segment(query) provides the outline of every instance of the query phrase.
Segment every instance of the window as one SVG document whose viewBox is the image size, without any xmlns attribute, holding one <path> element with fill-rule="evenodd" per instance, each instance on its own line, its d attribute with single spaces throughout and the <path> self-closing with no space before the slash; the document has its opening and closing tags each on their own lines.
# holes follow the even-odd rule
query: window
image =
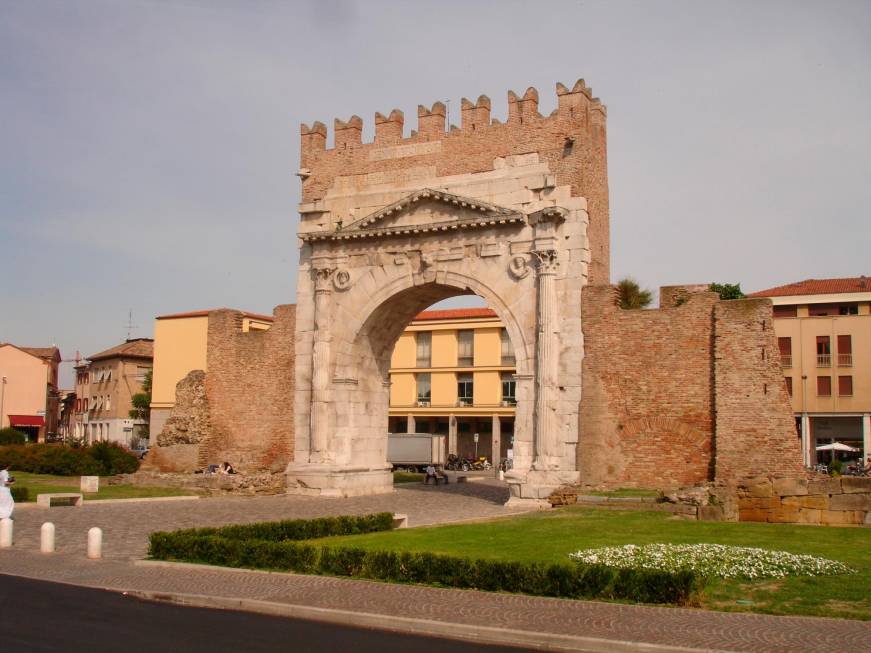
<svg viewBox="0 0 871 653">
<path fill-rule="evenodd" d="M 822 316 L 839 315 L 839 305 L 835 304 L 817 304 L 808 306 L 808 312 L 809 316 Z"/>
<path fill-rule="evenodd" d="M 792 377 L 784 377 L 787 390 L 789 396 L 792 397 L 793 395 L 793 388 Z"/>
<path fill-rule="evenodd" d="M 511 342 L 506 329 L 502 328 L 500 332 L 501 352 L 501 366 L 513 366 L 516 364 L 514 352 Z"/>
<path fill-rule="evenodd" d="M 816 336 L 817 362 L 817 367 L 831 367 L 831 359 L 830 336 Z"/>
<path fill-rule="evenodd" d="M 782 305 L 778 306 L 773 306 L 773 317 L 778 318 L 797 317 L 797 305 Z"/>
<path fill-rule="evenodd" d="M 87 398 L 84 398 L 83 401 L 83 412 L 88 412 L 88 403 L 89 403 Z"/>
<path fill-rule="evenodd" d="M 791 337 L 778 337 L 778 343 L 782 367 L 787 368 L 792 367 Z"/>
<path fill-rule="evenodd" d="M 502 397 L 503 404 L 516 405 L 516 382 L 514 374 L 506 373 L 501 373 Z"/>
<path fill-rule="evenodd" d="M 838 392 L 839 396 L 853 396 L 853 389 L 852 376 L 838 376 Z"/>
<path fill-rule="evenodd" d="M 137 366 L 136 379 L 137 382 L 142 383 L 144 382 L 147 375 L 151 368 L 141 366 Z"/>
<path fill-rule="evenodd" d="M 850 304 L 843 304 L 839 305 L 839 315 L 845 316 L 846 315 L 858 315 L 858 303 L 852 303 Z"/>
<path fill-rule="evenodd" d="M 823 397 L 827 397 L 831 396 L 831 377 L 827 376 L 821 376 L 817 378 L 817 395 Z"/>
<path fill-rule="evenodd" d="M 110 408 L 111 400 L 110 395 L 106 395 L 105 400 L 105 408 L 106 410 L 110 410 Z"/>
<path fill-rule="evenodd" d="M 837 354 L 838 366 L 848 367 L 852 365 L 852 343 L 850 335 L 837 335 L 837 345 L 838 349 Z"/>
<path fill-rule="evenodd" d="M 474 360 L 474 330 L 460 330 L 458 333 L 458 366 L 463 367 L 469 367 L 473 366 Z"/>
<path fill-rule="evenodd" d="M 106 376 L 105 380 L 108 382 L 109 381 L 111 381 L 112 374 L 112 370 L 110 369 L 106 371 Z"/>
<path fill-rule="evenodd" d="M 431 376 L 428 372 L 424 374 L 416 374 L 417 396 L 417 402 L 424 402 L 429 403 L 431 400 Z"/>
<path fill-rule="evenodd" d="M 432 352 L 432 332 L 428 331 L 421 331 L 416 333 L 416 367 L 429 368 L 432 364 L 431 350 Z"/>
<path fill-rule="evenodd" d="M 473 405 L 473 374 L 459 374 L 457 378 L 458 380 L 458 403 L 461 405 Z"/>
</svg>

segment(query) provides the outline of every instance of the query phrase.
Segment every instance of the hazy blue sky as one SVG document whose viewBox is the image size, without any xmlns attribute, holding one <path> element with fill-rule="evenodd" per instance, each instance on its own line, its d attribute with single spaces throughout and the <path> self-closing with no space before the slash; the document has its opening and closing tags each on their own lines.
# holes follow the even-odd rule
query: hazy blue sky
<svg viewBox="0 0 871 653">
<path fill-rule="evenodd" d="M 157 314 L 222 305 L 270 313 L 272 305 L 294 301 L 299 123 L 361 115 L 366 123 L 364 139 L 371 139 L 375 111 L 405 110 L 407 131 L 416 127 L 416 105 L 450 99 L 456 123 L 460 97 L 491 96 L 494 117 L 505 118 L 507 91 L 538 87 L 545 115 L 555 107 L 554 84 L 583 77 L 608 107 L 613 279 L 631 274 L 648 287 L 681 282 L 730 281 L 752 290 L 809 277 L 871 275 L 871 2 L 839 1 L 458 2 L 209 0 L 0 0 L 0 339 L 26 345 L 59 344 L 65 357 L 94 353 L 124 339 L 128 308 L 133 310 L 137 335 L 150 336 Z"/>
</svg>

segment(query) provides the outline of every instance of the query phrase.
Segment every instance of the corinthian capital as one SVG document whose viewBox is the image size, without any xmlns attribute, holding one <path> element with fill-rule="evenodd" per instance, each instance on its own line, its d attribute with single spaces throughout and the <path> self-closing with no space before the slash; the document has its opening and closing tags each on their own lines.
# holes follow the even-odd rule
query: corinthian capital
<svg viewBox="0 0 871 653">
<path fill-rule="evenodd" d="M 315 278 L 315 289 L 316 293 L 330 292 L 332 288 L 331 284 L 333 275 L 336 268 L 332 267 L 321 267 L 314 270 Z"/>
<path fill-rule="evenodd" d="M 531 253 L 535 256 L 537 269 L 539 274 L 556 274 L 559 264 L 557 250 L 549 249 L 547 250 L 540 250 L 534 251 Z"/>
</svg>

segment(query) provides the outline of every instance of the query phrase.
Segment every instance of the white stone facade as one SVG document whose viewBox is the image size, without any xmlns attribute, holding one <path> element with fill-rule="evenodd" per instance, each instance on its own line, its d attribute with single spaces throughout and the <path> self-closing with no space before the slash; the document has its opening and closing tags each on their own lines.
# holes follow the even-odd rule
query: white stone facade
<svg viewBox="0 0 871 653">
<path fill-rule="evenodd" d="M 587 237 L 588 218 L 585 198 L 572 197 L 569 186 L 560 186 L 536 153 L 497 159 L 489 172 L 438 177 L 432 168 L 395 176 L 398 181 L 370 175 L 338 178 L 323 200 L 301 206 L 301 246 L 297 296 L 295 422 L 295 453 L 286 473 L 290 492 L 346 496 L 391 491 L 392 479 L 386 459 L 390 355 L 396 339 L 416 314 L 437 301 L 456 295 L 477 294 L 499 315 L 515 347 L 517 374 L 514 471 L 508 476 L 513 501 L 541 501 L 558 485 L 579 480 L 576 465 L 583 348 L 581 325 L 581 290 L 586 281 L 590 255 Z"/>
</svg>

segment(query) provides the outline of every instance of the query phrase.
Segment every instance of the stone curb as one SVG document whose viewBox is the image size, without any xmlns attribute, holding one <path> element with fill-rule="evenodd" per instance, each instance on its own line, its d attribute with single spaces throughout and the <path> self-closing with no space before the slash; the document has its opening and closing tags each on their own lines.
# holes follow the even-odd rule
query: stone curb
<svg viewBox="0 0 871 653">
<path fill-rule="evenodd" d="M 130 503 L 161 502 L 174 501 L 183 501 L 198 500 L 202 497 L 193 495 L 182 495 L 178 496 L 156 497 L 124 498 L 126 499 L 85 499 L 82 506 L 89 505 L 117 504 Z M 15 504 L 15 510 L 26 509 L 33 509 L 39 507 L 35 502 L 19 502 Z"/>
<path fill-rule="evenodd" d="M 358 612 L 260 600 L 145 591 L 125 591 L 123 595 L 149 601 L 161 602 L 190 607 L 233 610 L 382 630 L 487 644 L 525 647 L 548 651 L 572 653 L 733 653 L 728 651 L 679 647 L 609 639 L 565 635 L 418 619 L 383 614 Z"/>
</svg>

